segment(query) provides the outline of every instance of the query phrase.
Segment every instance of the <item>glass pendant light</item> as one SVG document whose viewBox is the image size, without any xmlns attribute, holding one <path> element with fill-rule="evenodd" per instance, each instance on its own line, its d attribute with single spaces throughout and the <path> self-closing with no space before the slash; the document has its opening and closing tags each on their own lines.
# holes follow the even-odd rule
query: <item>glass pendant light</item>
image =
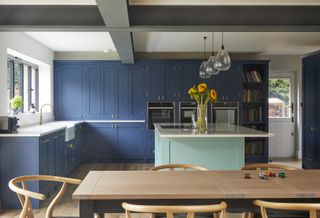
<svg viewBox="0 0 320 218">
<path fill-rule="evenodd" d="M 212 53 L 207 62 L 207 72 L 211 75 L 217 75 L 219 74 L 219 70 L 217 68 L 216 57 L 214 55 L 214 34 L 212 31 Z"/>
<path fill-rule="evenodd" d="M 208 73 L 207 68 L 206 53 L 206 41 L 207 37 L 206 36 L 202 38 L 204 38 L 204 60 L 201 64 L 199 70 L 199 76 L 203 79 L 207 79 L 211 77 L 212 76 Z"/>
<path fill-rule="evenodd" d="M 222 34 L 222 44 L 220 49 L 216 57 L 217 70 L 218 68 L 221 71 L 226 71 L 230 69 L 231 64 L 231 60 L 229 55 L 227 51 L 224 46 L 223 41 L 223 31 Z"/>
</svg>

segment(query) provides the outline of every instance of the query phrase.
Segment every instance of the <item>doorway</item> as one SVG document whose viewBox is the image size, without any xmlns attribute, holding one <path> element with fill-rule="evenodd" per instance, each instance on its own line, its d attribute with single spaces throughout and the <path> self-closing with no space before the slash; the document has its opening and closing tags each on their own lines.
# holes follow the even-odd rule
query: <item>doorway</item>
<svg viewBox="0 0 320 218">
<path fill-rule="evenodd" d="M 270 159 L 275 158 L 289 158 L 291 159 L 295 157 L 295 95 L 294 86 L 295 88 L 294 72 L 278 72 L 274 73 L 271 73 L 269 79 L 269 131 L 275 134 L 275 136 L 270 138 L 269 143 L 269 155 Z"/>
</svg>

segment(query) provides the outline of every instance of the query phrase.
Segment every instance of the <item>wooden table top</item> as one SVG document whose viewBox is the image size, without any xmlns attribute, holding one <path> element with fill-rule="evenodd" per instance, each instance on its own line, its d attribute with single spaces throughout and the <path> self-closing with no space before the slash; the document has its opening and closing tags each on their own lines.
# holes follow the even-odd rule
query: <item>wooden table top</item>
<svg viewBox="0 0 320 218">
<path fill-rule="evenodd" d="M 90 171 L 83 181 L 73 194 L 73 199 L 86 200 L 146 199 L 231 199 L 284 198 L 320 198 L 320 170 L 307 170 L 285 171 L 287 177 L 283 179 L 278 177 L 267 180 L 263 180 L 258 177 L 259 171 L 242 171 L 156 171 L 152 172 L 148 171 Z M 251 173 L 252 180 L 243 179 L 244 173 Z"/>
</svg>

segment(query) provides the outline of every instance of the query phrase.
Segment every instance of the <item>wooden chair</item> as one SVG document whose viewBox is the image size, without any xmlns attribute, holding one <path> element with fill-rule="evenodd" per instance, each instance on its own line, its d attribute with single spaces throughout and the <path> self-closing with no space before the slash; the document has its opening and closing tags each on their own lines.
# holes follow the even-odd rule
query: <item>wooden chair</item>
<svg viewBox="0 0 320 218">
<path fill-rule="evenodd" d="M 300 169 L 293 167 L 288 166 L 280 164 L 264 163 L 255 163 L 257 164 L 252 164 L 246 165 L 240 170 L 267 170 L 271 169 L 288 170 L 300 170 Z"/>
<path fill-rule="evenodd" d="M 317 210 L 320 210 L 320 204 L 312 203 L 288 203 L 270 202 L 258 200 L 256 200 L 252 203 L 255 205 L 260 207 L 261 213 L 262 218 L 268 218 L 267 211 L 266 213 L 266 209 L 276 209 L 280 210 L 297 211 L 309 211 L 309 218 L 317 218 Z"/>
<path fill-rule="evenodd" d="M 146 205 L 142 205 L 130 204 L 125 202 L 121 205 L 125 209 L 126 217 L 127 218 L 131 218 L 131 212 L 142 213 L 150 213 L 150 218 L 154 218 L 156 214 L 166 214 L 166 218 L 174 218 L 174 214 L 187 214 L 186 218 L 193 218 L 195 217 L 195 213 L 212 213 L 213 217 L 216 218 L 225 218 L 226 216 L 226 211 L 227 205 L 224 201 L 219 204 L 209 205 L 201 205 L 179 206 L 174 206 Z"/>
<path fill-rule="evenodd" d="M 46 213 L 45 218 L 52 218 L 53 211 L 55 207 L 59 201 L 62 197 L 65 191 L 68 184 L 74 184 L 79 185 L 81 182 L 81 180 L 61 177 L 45 175 L 31 175 L 25 176 L 17 177 L 9 181 L 9 188 L 13 191 L 17 193 L 19 199 L 22 206 L 22 210 L 19 217 L 22 218 L 33 218 L 34 216 L 30 198 L 38 199 L 39 200 L 43 200 L 46 198 L 45 195 L 27 190 L 27 185 L 25 184 L 29 181 L 42 181 L 61 182 L 62 186 L 58 193 L 52 201 L 48 207 Z M 21 185 L 21 187 L 18 186 Z"/>
<path fill-rule="evenodd" d="M 271 169 L 278 170 L 300 170 L 300 169 L 293 167 L 288 166 L 280 164 L 264 163 L 258 163 L 254 164 L 249 164 L 241 168 L 243 169 L 240 170 L 273 170 Z M 244 217 L 254 218 L 252 217 L 254 217 L 254 213 L 255 212 L 251 211 L 249 213 L 248 211 L 248 216 L 247 216 L 247 212 L 245 212 L 241 215 Z"/>
<path fill-rule="evenodd" d="M 155 171 L 166 170 L 173 171 L 177 169 L 190 170 L 208 171 L 210 170 L 206 168 L 201 166 L 190 164 L 168 164 L 166 165 L 161 165 L 154 167 L 148 170 L 151 171 Z"/>
</svg>

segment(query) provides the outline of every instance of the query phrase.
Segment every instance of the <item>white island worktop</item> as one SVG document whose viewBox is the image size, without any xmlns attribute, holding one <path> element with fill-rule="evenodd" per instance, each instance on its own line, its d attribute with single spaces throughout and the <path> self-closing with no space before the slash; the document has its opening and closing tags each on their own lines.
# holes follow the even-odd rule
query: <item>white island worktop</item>
<svg viewBox="0 0 320 218">
<path fill-rule="evenodd" d="M 160 137 L 166 137 L 170 138 L 177 137 L 210 137 L 208 138 L 215 137 L 237 137 L 235 138 L 242 137 L 272 137 L 275 135 L 272 133 L 264 132 L 255 130 L 248 128 L 236 125 L 228 124 L 222 123 L 224 124 L 208 124 L 207 133 L 198 133 L 196 129 L 192 128 L 190 124 L 163 124 L 157 123 L 153 125 L 158 132 Z"/>
</svg>

